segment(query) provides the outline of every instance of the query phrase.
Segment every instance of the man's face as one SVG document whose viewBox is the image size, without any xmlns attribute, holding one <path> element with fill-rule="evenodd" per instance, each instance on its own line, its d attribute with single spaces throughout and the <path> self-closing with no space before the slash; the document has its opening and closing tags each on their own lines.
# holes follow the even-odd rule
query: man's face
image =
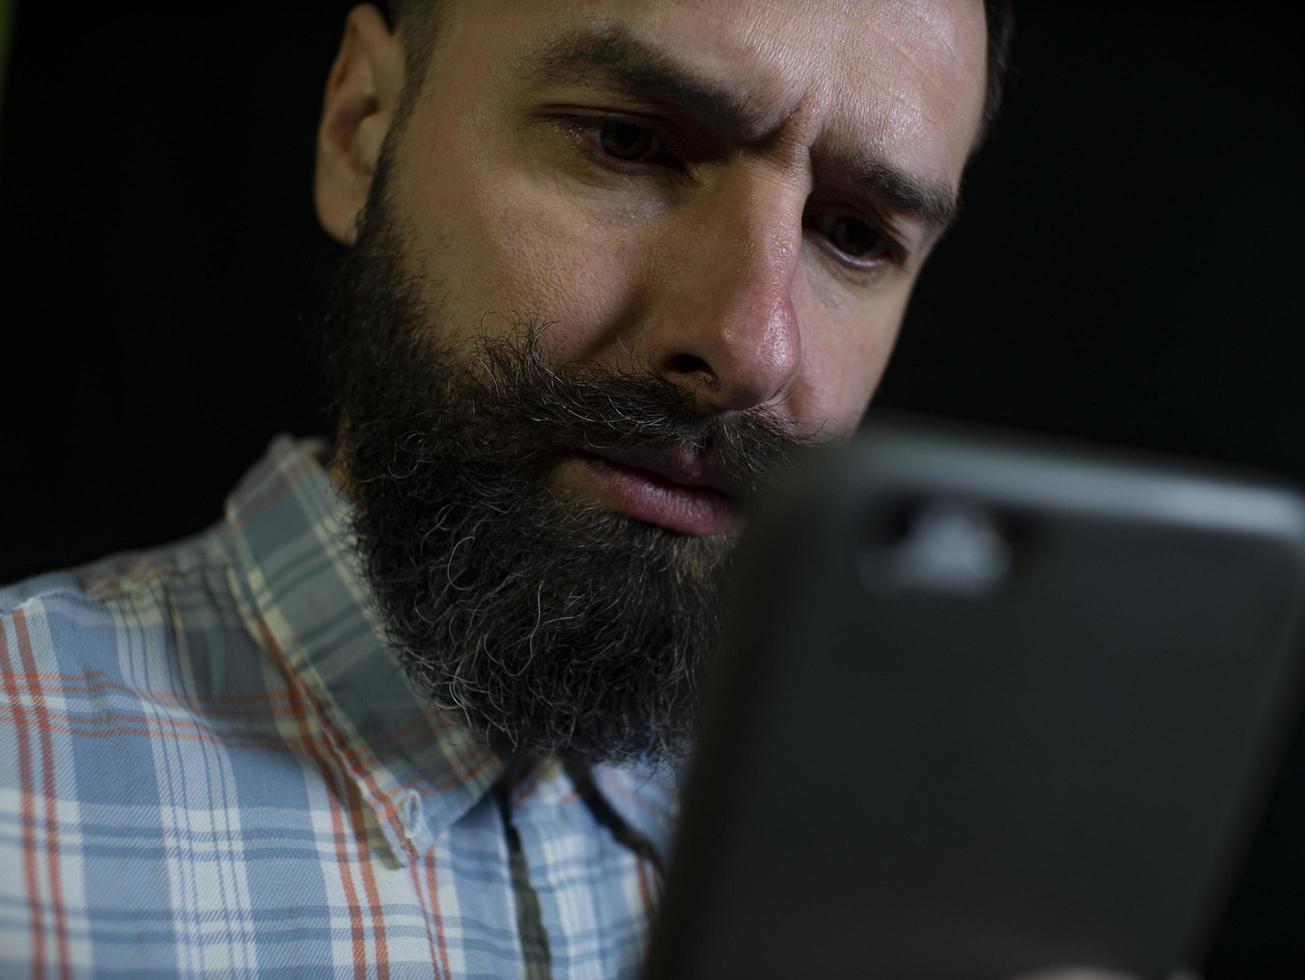
<svg viewBox="0 0 1305 980">
<path fill-rule="evenodd" d="M 406 562 L 421 587 L 380 588 L 383 607 L 414 606 L 434 630 L 396 629 L 400 646 L 476 646 L 502 674 L 493 645 L 521 646 L 520 636 L 459 633 L 432 594 L 474 592 L 449 616 L 460 624 L 505 592 L 502 580 L 522 586 L 493 618 L 522 619 L 533 665 L 539 624 L 580 619 L 579 628 L 541 654 L 565 666 L 565 684 L 529 676 L 516 714 L 557 714 L 572 733 L 654 651 L 634 649 L 628 663 L 614 661 L 614 646 L 709 643 L 702 623 L 650 629 L 623 633 L 594 610 L 619 608 L 618 624 L 676 619 L 684 606 L 705 609 L 737 518 L 737 497 L 795 444 L 850 433 L 882 374 L 919 268 L 949 216 L 983 107 L 985 34 L 980 0 L 750 0 L 566 0 L 444 0 L 428 70 L 398 126 L 398 47 L 371 11 L 357 12 L 327 91 L 316 201 L 326 230 L 349 242 L 364 215 L 336 314 L 353 334 L 343 368 L 368 395 L 341 398 L 346 425 L 340 469 L 369 520 L 359 527 L 374 587 Z M 431 583 L 455 583 L 446 552 L 476 550 L 474 530 L 495 524 L 510 500 L 528 499 L 491 551 L 539 526 L 547 529 L 531 546 L 566 558 L 532 568 L 528 552 L 495 564 L 486 554 L 451 590 Z M 469 711 L 474 725 L 503 732 L 518 750 L 567 750 L 564 736 L 509 732 L 512 720 Z M 432 482 L 416 491 L 407 471 L 394 480 L 395 444 L 437 445 L 424 458 Z M 583 665 L 617 663 L 585 704 L 563 705 L 560 689 L 593 688 Z M 438 658 L 408 670 L 423 680 L 471 668 Z M 665 737 L 627 738 L 617 756 L 666 745 Z M 697 651 L 678 652 L 669 672 L 693 675 Z M 622 704 L 618 728 L 643 725 L 638 705 Z M 467 692 L 434 691 L 435 699 L 466 708 Z M 619 738 L 601 725 L 583 751 Z M 604 634 L 603 650 L 581 650 L 585 635 Z M 418 553 L 402 542 L 415 536 L 437 544 Z M 491 703 L 512 700 L 498 690 L 480 693 Z M 511 404 L 537 405 L 514 419 Z M 623 421 L 600 418 L 607 403 Z"/>
<path fill-rule="evenodd" d="M 551 336 L 559 360 L 625 369 L 640 358 L 724 412 L 768 404 L 804 428 L 839 434 L 855 427 L 886 364 L 916 275 L 937 231 L 922 215 L 897 212 L 891 190 L 934 190 L 934 199 L 954 196 L 980 118 L 985 64 L 983 10 L 978 0 L 859 2 L 855 0 L 629 0 L 625 2 L 447 0 L 440 44 L 393 161 L 392 203 L 412 233 L 412 260 L 445 287 L 446 330 L 462 335 L 504 331 L 518 311 L 534 310 L 560 325 Z"/>
</svg>

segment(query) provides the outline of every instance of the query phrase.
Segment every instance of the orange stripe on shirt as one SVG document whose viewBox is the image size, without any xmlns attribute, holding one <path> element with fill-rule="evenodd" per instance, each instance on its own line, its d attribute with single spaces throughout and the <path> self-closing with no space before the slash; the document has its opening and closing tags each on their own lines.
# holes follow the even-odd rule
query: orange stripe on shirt
<svg viewBox="0 0 1305 980">
<path fill-rule="evenodd" d="M 451 977 L 447 954 L 447 945 L 442 922 L 442 915 L 440 907 L 434 848 L 432 847 L 426 856 L 425 865 L 434 921 L 439 954 L 439 961 L 445 977 Z"/>
<path fill-rule="evenodd" d="M 27 892 L 32 950 L 32 976 L 37 979 L 44 976 L 44 951 L 45 929 L 41 908 L 36 860 L 36 855 L 33 775 L 26 712 L 17 705 L 17 693 L 7 678 L 4 682 L 5 691 L 15 705 L 13 714 L 18 745 L 18 763 L 21 799 L 20 818 L 23 859 L 24 881 Z M 10 650 L 3 624 L 0 622 L 0 659 L 9 664 Z"/>
<path fill-rule="evenodd" d="M 331 811 L 332 830 L 335 843 L 337 863 L 349 911 L 354 973 L 358 980 L 365 980 L 367 969 L 363 919 L 356 890 L 349 867 L 350 860 L 339 803 L 340 793 L 348 779 L 338 768 L 309 725 L 304 692 L 300 690 L 297 678 L 289 668 L 283 653 L 261 614 L 256 613 L 255 617 L 262 640 L 270 652 L 289 694 L 292 712 L 301 740 L 319 766 L 324 783 L 328 790 L 327 796 Z"/>
<path fill-rule="evenodd" d="M 384 916 L 377 888 L 367 837 L 365 814 L 360 793 L 355 782 L 350 782 L 348 788 L 349 811 L 358 847 L 364 889 L 367 897 L 372 923 L 372 932 L 376 955 L 376 967 L 379 980 L 389 980 L 389 958 Z"/>
<path fill-rule="evenodd" d="M 48 730 L 38 726 L 38 738 L 40 749 L 44 803 L 45 843 L 51 906 L 59 976 L 66 979 L 71 977 L 71 965 L 60 874 L 57 802 L 57 788 L 55 783 L 53 743 Z M 13 613 L 12 619 L 21 661 L 25 671 L 34 672 L 36 665 L 24 612 L 20 609 Z M 33 691 L 33 709 L 38 725 L 48 717 L 43 692 L 38 688 Z"/>
<path fill-rule="evenodd" d="M 431 930 L 433 918 L 429 900 L 422 883 L 422 879 L 419 869 L 423 866 L 414 848 L 409 842 L 403 841 L 408 858 L 408 867 L 413 889 L 423 913 L 422 918 L 428 942 L 432 967 L 437 968 L 437 980 L 440 975 L 438 971 L 442 948 L 437 949 L 435 933 Z M 447 980 L 448 976 L 447 972 L 442 975 Z"/>
</svg>

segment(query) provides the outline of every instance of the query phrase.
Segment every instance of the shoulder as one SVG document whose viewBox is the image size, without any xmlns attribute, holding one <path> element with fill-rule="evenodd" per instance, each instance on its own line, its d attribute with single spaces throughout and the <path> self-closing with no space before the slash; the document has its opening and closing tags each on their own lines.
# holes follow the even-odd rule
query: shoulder
<svg viewBox="0 0 1305 980">
<path fill-rule="evenodd" d="M 116 555 L 78 568 L 45 574 L 0 588 L 0 669 L 6 678 L 34 675 L 100 675 L 121 681 L 135 663 L 144 669 L 169 657 L 183 633 L 219 622 L 238 620 L 234 561 L 221 526 L 165 547 Z"/>
</svg>

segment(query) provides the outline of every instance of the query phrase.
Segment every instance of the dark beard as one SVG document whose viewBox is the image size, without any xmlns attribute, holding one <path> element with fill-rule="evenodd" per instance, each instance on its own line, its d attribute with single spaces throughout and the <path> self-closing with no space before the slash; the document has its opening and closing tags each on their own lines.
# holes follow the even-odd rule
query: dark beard
<svg viewBox="0 0 1305 980">
<path fill-rule="evenodd" d="M 479 338 L 470 352 L 435 345 L 441 319 L 423 300 L 419 283 L 404 271 L 405 242 L 384 209 L 380 174 L 356 244 L 336 274 L 326 324 L 327 358 L 342 422 L 337 462 L 346 477 L 362 565 L 393 649 L 415 690 L 439 707 L 461 713 L 466 725 L 503 751 L 519 755 L 552 753 L 586 762 L 681 757 L 689 748 L 718 630 L 720 591 L 734 543 L 727 536 L 691 537 L 552 494 L 546 482 L 560 458 L 577 450 L 635 446 L 714 455 L 742 488 L 756 489 L 802 444 L 774 414 L 763 410 L 727 415 L 708 410 L 685 390 L 657 373 L 625 374 L 547 365 L 548 325 L 524 320 L 504 339 Z"/>
</svg>

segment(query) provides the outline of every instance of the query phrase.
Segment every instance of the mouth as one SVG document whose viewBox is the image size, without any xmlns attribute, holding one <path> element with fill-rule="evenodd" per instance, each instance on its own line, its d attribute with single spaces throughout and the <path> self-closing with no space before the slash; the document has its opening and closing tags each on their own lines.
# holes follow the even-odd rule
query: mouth
<svg viewBox="0 0 1305 980">
<path fill-rule="evenodd" d="M 699 536 L 735 530 L 739 523 L 739 499 L 725 480 L 712 473 L 704 463 L 660 455 L 575 452 L 563 460 L 558 473 L 558 483 L 564 488 L 575 491 L 604 507 L 640 521 L 685 534 Z"/>
</svg>

